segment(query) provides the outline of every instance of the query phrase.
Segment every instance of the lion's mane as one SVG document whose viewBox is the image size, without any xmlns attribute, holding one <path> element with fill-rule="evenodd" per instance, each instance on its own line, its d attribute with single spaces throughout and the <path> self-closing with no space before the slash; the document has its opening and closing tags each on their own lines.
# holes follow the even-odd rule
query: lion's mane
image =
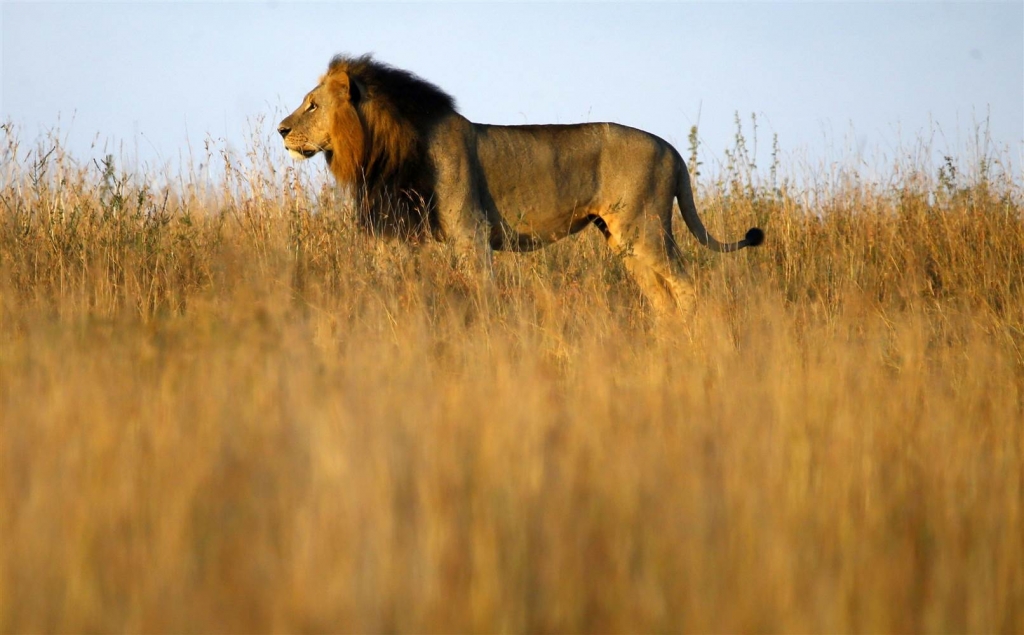
<svg viewBox="0 0 1024 635">
<path fill-rule="evenodd" d="M 341 91 L 345 89 L 344 77 L 348 79 L 349 98 L 337 101 L 343 105 L 331 113 L 330 134 L 334 151 L 329 160 L 331 170 L 339 183 L 347 183 L 353 186 L 361 224 L 366 229 L 378 235 L 414 237 L 436 229 L 433 211 L 432 169 L 426 158 L 426 141 L 431 127 L 444 117 L 455 112 L 455 100 L 438 87 L 407 72 L 377 61 L 369 55 L 354 57 L 339 55 L 333 58 L 322 81 L 330 88 Z"/>
</svg>

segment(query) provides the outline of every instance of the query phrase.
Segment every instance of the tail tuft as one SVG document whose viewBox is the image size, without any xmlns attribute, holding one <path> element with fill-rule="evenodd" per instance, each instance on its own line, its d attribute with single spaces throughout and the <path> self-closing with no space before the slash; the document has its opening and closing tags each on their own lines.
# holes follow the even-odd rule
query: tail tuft
<svg viewBox="0 0 1024 635">
<path fill-rule="evenodd" d="M 755 227 L 748 230 L 745 236 L 745 242 L 747 247 L 755 247 L 761 245 L 764 241 L 764 232 L 759 228 Z"/>
</svg>

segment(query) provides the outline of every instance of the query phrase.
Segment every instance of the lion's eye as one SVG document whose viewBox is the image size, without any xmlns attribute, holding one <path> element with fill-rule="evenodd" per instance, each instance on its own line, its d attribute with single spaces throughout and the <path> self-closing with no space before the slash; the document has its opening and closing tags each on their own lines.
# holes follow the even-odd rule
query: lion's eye
<svg viewBox="0 0 1024 635">
<path fill-rule="evenodd" d="M 306 110 L 307 112 L 311 112 L 317 109 L 317 104 L 311 102 L 307 108 Z"/>
</svg>

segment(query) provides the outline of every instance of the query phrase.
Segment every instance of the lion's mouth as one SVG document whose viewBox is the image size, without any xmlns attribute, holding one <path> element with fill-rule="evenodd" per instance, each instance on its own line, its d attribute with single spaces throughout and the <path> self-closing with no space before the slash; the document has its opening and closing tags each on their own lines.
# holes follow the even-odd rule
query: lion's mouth
<svg viewBox="0 0 1024 635">
<path fill-rule="evenodd" d="M 287 150 L 292 157 L 296 159 L 307 159 L 312 157 L 320 151 L 314 148 L 288 148 Z"/>
</svg>

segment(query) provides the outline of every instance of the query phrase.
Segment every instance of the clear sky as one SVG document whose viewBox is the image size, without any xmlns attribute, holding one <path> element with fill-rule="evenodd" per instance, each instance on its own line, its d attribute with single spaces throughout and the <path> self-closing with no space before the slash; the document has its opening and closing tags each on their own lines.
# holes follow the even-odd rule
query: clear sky
<svg viewBox="0 0 1024 635">
<path fill-rule="evenodd" d="M 312 87 L 333 54 L 374 52 L 383 61 L 414 71 L 450 92 L 470 120 L 492 123 L 562 123 L 611 120 L 646 129 L 676 144 L 685 156 L 689 127 L 697 121 L 710 164 L 732 143 L 736 111 L 747 121 L 757 113 L 759 152 L 763 158 L 776 132 L 786 158 L 828 162 L 861 152 L 867 159 L 892 157 L 920 137 L 931 139 L 940 154 L 963 153 L 979 121 L 988 121 L 992 140 L 1019 165 L 1024 148 L 1024 2 L 976 3 L 525 3 L 398 3 L 178 2 L 2 2 L 2 85 L 0 117 L 19 126 L 23 143 L 58 126 L 75 155 L 87 159 L 109 150 L 148 165 L 177 167 L 188 141 L 197 148 L 207 136 L 242 149 L 255 121 L 264 118 L 263 134 L 271 143 L 277 121 Z"/>
</svg>

